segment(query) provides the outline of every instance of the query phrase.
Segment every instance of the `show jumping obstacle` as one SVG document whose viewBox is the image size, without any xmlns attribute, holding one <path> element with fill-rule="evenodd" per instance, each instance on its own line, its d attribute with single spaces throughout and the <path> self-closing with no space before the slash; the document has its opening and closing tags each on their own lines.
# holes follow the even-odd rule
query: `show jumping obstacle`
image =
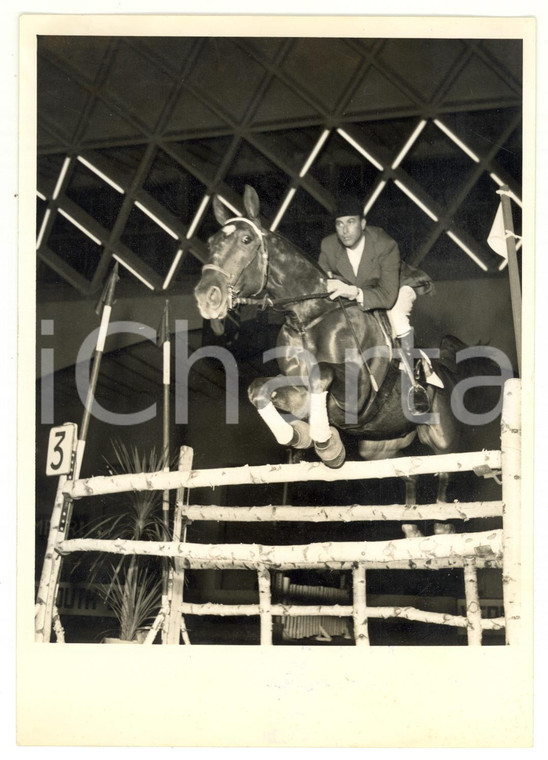
<svg viewBox="0 0 548 760">
<path fill-rule="evenodd" d="M 273 617 L 351 617 L 356 645 L 369 645 L 368 619 L 399 618 L 467 629 L 468 645 L 481 645 L 483 630 L 505 630 L 507 644 L 518 644 L 520 637 L 521 384 L 517 378 L 505 383 L 501 432 L 501 450 L 347 463 L 335 471 L 318 462 L 192 470 L 192 450 L 183 446 L 178 470 L 80 479 L 60 476 L 38 596 L 36 615 L 36 641 L 49 643 L 53 627 L 58 641 L 64 642 L 63 630 L 55 606 L 61 556 L 69 552 L 96 551 L 122 555 L 133 554 L 175 558 L 163 604 L 144 643 L 152 643 L 162 628 L 162 641 L 169 644 L 190 643 L 184 622 L 184 615 L 260 616 L 261 645 L 272 645 Z M 473 470 L 478 476 L 502 476 L 502 501 L 424 505 L 231 507 L 186 505 L 191 488 L 229 485 L 389 478 Z M 502 529 L 477 532 L 443 534 L 379 541 L 327 542 L 285 546 L 253 544 L 199 544 L 186 542 L 185 525 L 196 520 L 259 522 L 296 521 L 303 522 L 398 521 L 405 523 L 436 519 L 466 520 L 502 517 Z M 73 501 L 83 497 L 132 491 L 178 489 L 172 542 L 84 539 L 64 539 L 63 515 Z M 453 568 L 463 568 L 467 615 L 452 615 L 406 607 L 379 607 L 367 605 L 367 570 L 372 569 L 438 570 Z M 352 570 L 352 604 L 272 604 L 271 574 L 277 570 L 316 569 Z M 183 601 L 184 575 L 186 569 L 246 569 L 258 573 L 258 604 L 196 604 Z M 483 619 L 478 596 L 477 569 L 502 568 L 504 617 Z"/>
</svg>

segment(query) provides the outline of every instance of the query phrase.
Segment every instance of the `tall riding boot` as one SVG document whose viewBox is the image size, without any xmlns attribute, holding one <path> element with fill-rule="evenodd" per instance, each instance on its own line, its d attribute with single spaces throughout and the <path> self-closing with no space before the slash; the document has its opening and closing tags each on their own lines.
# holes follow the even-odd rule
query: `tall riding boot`
<svg viewBox="0 0 548 760">
<path fill-rule="evenodd" d="M 414 345 L 414 329 L 409 331 L 396 339 L 396 344 L 400 354 L 401 364 L 401 369 L 404 375 L 404 388 L 407 384 L 407 404 L 409 412 L 413 415 L 420 415 L 429 412 L 431 407 L 430 400 L 426 388 L 420 383 L 415 374 L 414 369 L 413 351 Z"/>
</svg>

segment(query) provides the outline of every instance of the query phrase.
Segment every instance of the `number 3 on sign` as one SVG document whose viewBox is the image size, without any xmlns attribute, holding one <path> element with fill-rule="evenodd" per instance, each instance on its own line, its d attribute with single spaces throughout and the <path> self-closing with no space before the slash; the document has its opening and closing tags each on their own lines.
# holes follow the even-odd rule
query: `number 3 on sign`
<svg viewBox="0 0 548 760">
<path fill-rule="evenodd" d="M 77 425 L 74 423 L 67 423 L 61 426 L 50 429 L 47 457 L 46 476 L 70 474 L 72 461 L 72 453 L 75 447 L 77 432 Z"/>
</svg>

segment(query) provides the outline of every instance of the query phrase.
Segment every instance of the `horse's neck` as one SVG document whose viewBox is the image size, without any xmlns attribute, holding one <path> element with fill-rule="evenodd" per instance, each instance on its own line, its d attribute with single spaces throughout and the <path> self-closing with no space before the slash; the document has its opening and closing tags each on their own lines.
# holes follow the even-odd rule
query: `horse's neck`
<svg viewBox="0 0 548 760">
<path fill-rule="evenodd" d="M 305 296 L 315 293 L 323 293 L 326 289 L 325 275 L 316 265 L 278 236 L 273 235 L 268 242 L 269 248 L 269 268 L 267 282 L 267 289 L 270 295 L 276 298 L 285 298 Z"/>
</svg>

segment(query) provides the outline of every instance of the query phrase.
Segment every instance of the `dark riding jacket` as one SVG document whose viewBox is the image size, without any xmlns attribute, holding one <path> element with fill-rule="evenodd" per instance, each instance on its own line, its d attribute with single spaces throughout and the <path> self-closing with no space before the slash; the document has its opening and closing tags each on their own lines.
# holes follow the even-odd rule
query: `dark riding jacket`
<svg viewBox="0 0 548 760">
<path fill-rule="evenodd" d="M 433 286 L 431 279 L 425 273 L 401 260 L 398 245 L 382 228 L 367 225 L 364 231 L 365 243 L 362 256 L 356 276 L 345 248 L 334 233 L 322 240 L 318 263 L 326 273 L 331 272 L 334 277 L 338 277 L 362 289 L 363 293 L 363 310 L 382 309 L 389 309 L 393 307 L 398 295 L 399 288 L 404 285 L 408 285 L 415 289 L 418 295 L 430 292 Z"/>
</svg>

